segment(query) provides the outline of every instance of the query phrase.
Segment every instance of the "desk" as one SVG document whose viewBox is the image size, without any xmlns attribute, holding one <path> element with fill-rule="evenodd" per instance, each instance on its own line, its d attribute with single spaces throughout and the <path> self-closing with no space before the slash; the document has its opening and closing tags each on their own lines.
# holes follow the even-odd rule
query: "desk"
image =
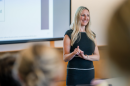
<svg viewBox="0 0 130 86">
<path fill-rule="evenodd" d="M 127 85 L 128 81 L 127 83 L 126 78 L 109 78 L 111 79 L 106 79 L 107 83 L 112 85 L 113 86 L 129 86 Z"/>
</svg>

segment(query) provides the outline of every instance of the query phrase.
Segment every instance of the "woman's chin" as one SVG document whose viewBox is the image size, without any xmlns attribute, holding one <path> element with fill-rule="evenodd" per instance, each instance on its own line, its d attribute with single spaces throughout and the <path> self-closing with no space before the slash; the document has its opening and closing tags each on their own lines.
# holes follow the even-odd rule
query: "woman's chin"
<svg viewBox="0 0 130 86">
<path fill-rule="evenodd" d="M 81 26 L 85 26 L 89 23 L 84 23 L 82 24 L 81 25 Z"/>
</svg>

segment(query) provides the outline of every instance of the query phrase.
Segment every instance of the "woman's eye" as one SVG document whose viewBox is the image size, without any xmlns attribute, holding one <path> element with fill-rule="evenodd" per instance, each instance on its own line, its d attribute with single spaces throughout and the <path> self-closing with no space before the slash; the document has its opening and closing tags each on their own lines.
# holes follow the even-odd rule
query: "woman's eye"
<svg viewBox="0 0 130 86">
<path fill-rule="evenodd" d="M 86 15 L 82 15 L 80 16 L 84 16 Z"/>
</svg>

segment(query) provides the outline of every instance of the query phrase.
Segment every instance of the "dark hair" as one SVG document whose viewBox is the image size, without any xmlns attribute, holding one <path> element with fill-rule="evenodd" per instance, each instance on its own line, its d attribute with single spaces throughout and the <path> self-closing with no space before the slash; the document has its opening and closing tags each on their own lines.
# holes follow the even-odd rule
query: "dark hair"
<svg viewBox="0 0 130 86">
<path fill-rule="evenodd" d="M 19 82 L 13 78 L 12 73 L 13 67 L 16 59 L 15 55 L 14 55 L 8 53 L 4 54 L 4 55 L 0 57 L 0 86 L 20 86 Z"/>
</svg>

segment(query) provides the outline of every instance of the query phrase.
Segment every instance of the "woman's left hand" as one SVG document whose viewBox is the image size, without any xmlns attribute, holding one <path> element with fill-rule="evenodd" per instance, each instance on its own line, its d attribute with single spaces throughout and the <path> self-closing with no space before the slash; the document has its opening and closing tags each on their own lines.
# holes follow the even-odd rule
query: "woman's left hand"
<svg viewBox="0 0 130 86">
<path fill-rule="evenodd" d="M 81 58 L 85 59 L 87 57 L 84 55 L 84 51 L 80 51 L 80 54 Z"/>
</svg>

